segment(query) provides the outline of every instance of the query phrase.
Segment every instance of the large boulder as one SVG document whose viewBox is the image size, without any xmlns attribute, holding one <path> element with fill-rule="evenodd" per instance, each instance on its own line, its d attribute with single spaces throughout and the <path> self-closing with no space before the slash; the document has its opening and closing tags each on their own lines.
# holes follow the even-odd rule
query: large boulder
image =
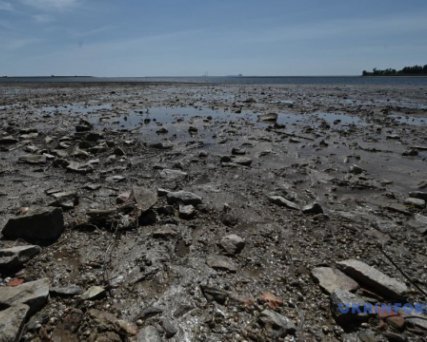
<svg viewBox="0 0 427 342">
<path fill-rule="evenodd" d="M 47 208 L 31 210 L 25 215 L 10 218 L 2 231 L 3 237 L 7 239 L 23 239 L 27 241 L 36 243 L 39 242 L 51 242 L 57 240 L 61 235 L 64 230 L 64 221 L 62 209 L 60 208 L 47 207 Z"/>
</svg>

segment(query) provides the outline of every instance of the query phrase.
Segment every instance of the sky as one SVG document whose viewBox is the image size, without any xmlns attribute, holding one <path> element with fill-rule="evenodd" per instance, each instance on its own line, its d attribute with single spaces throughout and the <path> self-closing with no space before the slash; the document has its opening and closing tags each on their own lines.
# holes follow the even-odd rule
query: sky
<svg viewBox="0 0 427 342">
<path fill-rule="evenodd" d="M 0 0 L 0 75 L 16 76 L 61 75 L 121 76 L 125 77 L 148 76 L 178 76 L 265 75 L 301 76 L 308 75 L 359 75 L 365 69 L 394 67 L 399 68 L 408 65 L 427 64 L 427 0 L 421 0 L 46 0 Z"/>
</svg>

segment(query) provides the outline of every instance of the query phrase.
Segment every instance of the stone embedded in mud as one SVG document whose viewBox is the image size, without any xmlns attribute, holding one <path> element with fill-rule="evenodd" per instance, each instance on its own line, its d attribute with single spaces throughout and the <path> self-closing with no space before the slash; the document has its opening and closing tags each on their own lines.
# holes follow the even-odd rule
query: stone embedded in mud
<svg viewBox="0 0 427 342">
<path fill-rule="evenodd" d="M 258 116 L 258 118 L 260 121 L 269 122 L 276 122 L 278 118 L 278 114 L 276 113 L 266 113 L 268 114 L 263 114 Z"/>
<path fill-rule="evenodd" d="M 161 324 L 165 333 L 166 338 L 171 338 L 177 334 L 178 333 L 178 329 L 172 323 L 169 319 L 164 318 L 163 320 L 162 318 Z"/>
<path fill-rule="evenodd" d="M 152 148 L 166 150 L 173 149 L 174 145 L 172 143 L 168 142 L 156 142 L 158 143 L 153 143 L 149 144 L 149 147 Z"/>
<path fill-rule="evenodd" d="M 411 206 L 422 209 L 425 208 L 426 204 L 426 201 L 423 199 L 410 197 L 406 199 L 405 199 L 404 203 L 409 206 Z"/>
<path fill-rule="evenodd" d="M 238 268 L 237 264 L 234 261 L 227 257 L 218 255 L 209 255 L 206 261 L 208 266 L 213 268 L 216 269 L 226 270 L 232 272 L 236 272 Z"/>
<path fill-rule="evenodd" d="M 47 159 L 45 155 L 41 155 L 34 154 L 30 155 L 26 155 L 19 158 L 20 161 L 28 164 L 37 165 L 42 164 L 46 164 L 47 160 Z"/>
<path fill-rule="evenodd" d="M 352 165 L 349 170 L 350 173 L 357 175 L 362 174 L 365 170 L 360 167 L 357 165 Z"/>
<path fill-rule="evenodd" d="M 224 305 L 229 297 L 229 293 L 227 291 L 217 288 L 206 286 L 201 285 L 200 287 L 202 292 L 206 299 L 206 300 L 210 302 L 215 301 L 220 304 Z"/>
<path fill-rule="evenodd" d="M 194 217 L 196 213 L 196 211 L 193 205 L 189 204 L 191 205 L 179 205 L 179 216 L 182 218 L 186 219 L 190 219 Z"/>
<path fill-rule="evenodd" d="M 302 212 L 305 214 L 321 214 L 323 213 L 323 209 L 319 203 L 314 203 L 306 205 L 302 208 Z"/>
<path fill-rule="evenodd" d="M 175 203 L 179 203 L 196 205 L 202 203 L 202 198 L 199 196 L 193 193 L 185 191 L 179 191 L 175 192 L 168 192 L 167 195 L 167 199 L 168 203 L 172 204 Z"/>
<path fill-rule="evenodd" d="M 414 191 L 409 193 L 409 197 L 414 198 L 422 199 L 426 201 L 427 201 L 427 192 L 418 191 Z"/>
<path fill-rule="evenodd" d="M 162 339 L 158 330 L 153 326 L 147 326 L 142 329 L 139 332 L 136 339 L 137 342 L 162 342 Z"/>
<path fill-rule="evenodd" d="M 160 171 L 160 176 L 165 179 L 168 180 L 175 180 L 184 178 L 188 175 L 187 173 L 180 170 L 166 169 L 164 169 Z"/>
<path fill-rule="evenodd" d="M 104 296 L 105 294 L 105 290 L 103 287 L 99 286 L 92 286 L 81 295 L 81 298 L 84 300 L 93 300 L 98 299 Z"/>
<path fill-rule="evenodd" d="M 61 287 L 55 287 L 50 289 L 50 294 L 54 296 L 65 297 L 70 297 L 74 296 L 79 295 L 83 292 L 81 287 L 76 285 L 69 285 L 71 286 Z"/>
<path fill-rule="evenodd" d="M 18 139 L 14 138 L 15 137 L 8 135 L 10 136 L 5 136 L 0 138 L 0 144 L 13 144 L 18 142 Z"/>
<path fill-rule="evenodd" d="M 95 309 L 90 309 L 88 313 L 90 317 L 94 319 L 97 323 L 101 325 L 117 332 L 118 333 L 123 333 L 127 335 L 133 336 L 137 334 L 138 330 L 136 325 L 121 319 L 119 319 L 112 314 L 108 312 L 102 311 Z"/>
<path fill-rule="evenodd" d="M 49 292 L 49 282 L 47 278 L 45 278 L 38 280 L 24 283 L 15 287 L 11 287 L 7 286 L 3 287 L 0 287 L 0 306 L 13 306 L 19 304 L 27 304 L 30 308 L 30 312 L 33 313 L 41 309 L 46 303 L 48 298 Z"/>
<path fill-rule="evenodd" d="M 132 195 L 136 202 L 138 209 L 142 211 L 143 212 L 153 207 L 157 202 L 158 201 L 158 197 L 157 192 L 143 187 L 135 186 L 133 187 L 132 188 Z"/>
<path fill-rule="evenodd" d="M 0 312 L 0 341 L 5 342 L 11 342 L 20 341 L 24 326 L 30 307 L 24 304 L 19 304 L 1 311 Z"/>
<path fill-rule="evenodd" d="M 40 253 L 41 249 L 39 246 L 31 245 L 25 246 L 20 246 L 9 248 L 0 249 L 0 270 L 7 270 L 16 269 L 23 266 L 29 260 L 36 255 Z"/>
<path fill-rule="evenodd" d="M 265 326 L 269 327 L 270 333 L 270 337 L 276 339 L 282 337 L 284 337 L 289 334 L 295 334 L 296 330 L 296 326 L 291 320 L 284 316 L 274 311 L 268 309 L 262 311 L 259 317 L 260 322 Z"/>
<path fill-rule="evenodd" d="M 93 129 L 93 125 L 89 122 L 86 120 L 80 119 L 80 120 L 79 124 L 75 127 L 77 133 L 78 132 L 87 132 L 92 130 Z"/>
<path fill-rule="evenodd" d="M 31 210 L 25 215 L 12 218 L 6 224 L 2 231 L 3 237 L 7 239 L 17 239 L 21 238 L 30 242 L 49 242 L 57 240 L 61 235 L 64 230 L 64 221 L 62 209 L 58 208 L 48 207 L 49 208 Z"/>
<path fill-rule="evenodd" d="M 270 195 L 268 198 L 271 202 L 280 206 L 286 207 L 290 209 L 299 210 L 300 210 L 300 208 L 297 204 L 293 202 L 288 200 L 281 196 Z"/>
<path fill-rule="evenodd" d="M 326 267 L 317 267 L 312 270 L 312 274 L 315 279 L 319 282 L 320 287 L 330 294 L 339 289 L 343 290 L 352 291 L 356 290 L 359 286 L 357 282 L 340 271 L 334 268 Z"/>
<path fill-rule="evenodd" d="M 363 286 L 365 286 L 385 298 L 398 299 L 403 298 L 408 291 L 407 286 L 399 280 L 392 278 L 381 272 L 375 268 L 370 266 L 365 263 L 358 260 L 351 259 L 343 261 L 337 263 L 338 266 L 343 272 L 357 281 Z"/>
<path fill-rule="evenodd" d="M 67 171 L 83 174 L 91 173 L 94 170 L 92 164 L 86 163 L 80 163 L 72 161 L 71 162 L 70 161 L 66 167 Z"/>
<path fill-rule="evenodd" d="M 358 324 L 368 319 L 368 314 L 364 313 L 364 309 L 367 303 L 360 297 L 346 290 L 342 289 L 338 289 L 333 292 L 330 297 L 331 303 L 331 310 L 338 324 L 344 327 L 350 327 Z"/>
<path fill-rule="evenodd" d="M 79 202 L 79 197 L 76 191 L 62 191 L 60 192 L 56 192 L 51 194 L 51 196 L 55 198 L 55 199 L 56 200 L 49 204 L 50 206 L 57 207 L 61 207 L 64 209 L 70 209 L 77 205 Z"/>
<path fill-rule="evenodd" d="M 234 157 L 232 158 L 232 162 L 233 162 L 240 165 L 246 166 L 250 166 L 252 163 L 252 159 L 248 157 L 240 156 L 236 157 Z"/>
<path fill-rule="evenodd" d="M 246 149 L 240 148 L 233 148 L 231 152 L 234 155 L 245 155 L 246 153 Z"/>
<path fill-rule="evenodd" d="M 228 255 L 234 255 L 240 253 L 243 248 L 244 248 L 245 244 L 245 240 L 239 236 L 235 234 L 231 234 L 222 238 L 220 242 L 220 245 L 223 249 Z"/>
</svg>

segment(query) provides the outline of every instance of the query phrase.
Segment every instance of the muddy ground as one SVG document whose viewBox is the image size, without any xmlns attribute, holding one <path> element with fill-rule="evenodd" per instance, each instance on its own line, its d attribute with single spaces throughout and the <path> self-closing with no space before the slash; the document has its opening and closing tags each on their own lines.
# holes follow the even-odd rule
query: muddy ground
<svg viewBox="0 0 427 342">
<path fill-rule="evenodd" d="M 25 264 L 25 268 L 0 276 L 1 287 L 14 279 L 26 281 L 49 278 L 51 292 L 48 304 L 28 319 L 22 339 L 27 341 L 97 341 L 144 340 L 138 332 L 148 326 L 156 328 L 147 341 L 167 340 L 172 341 L 423 341 L 426 334 L 420 327 L 396 327 L 374 316 L 350 329 L 339 325 L 334 318 L 328 293 L 324 292 L 312 275 L 313 268 L 332 265 L 346 259 L 359 259 L 409 286 L 408 302 L 426 302 L 427 298 L 417 287 L 427 291 L 426 202 L 407 200 L 427 192 L 427 88 L 370 86 L 303 86 L 159 84 L 39 85 L 0 86 L 0 138 L 13 137 L 0 145 L 0 229 L 12 217 L 34 207 L 58 206 L 64 208 L 65 230 L 58 240 L 43 244 L 41 252 Z M 259 314 L 267 309 L 279 313 L 294 323 L 296 328 L 285 332 L 264 322 Z M 189 208 L 167 200 L 167 191 L 189 191 L 201 197 L 202 202 Z M 84 292 L 95 285 L 101 287 L 101 295 L 84 300 L 79 291 L 67 297 L 53 293 L 52 288 L 67 288 L 76 285 Z M 147 189 L 158 196 L 148 210 L 138 210 L 132 189 Z M 221 246 L 221 239 L 233 233 L 242 239 L 232 242 L 231 251 Z M 26 241 L 3 239 L 0 248 L 23 245 Z M 271 199 L 271 195 L 280 196 L 296 206 L 292 209 Z M 56 204 L 53 195 L 59 192 L 72 192 Z M 93 220 L 95 210 L 110 210 L 106 216 Z M 322 210 L 298 210 L 312 203 L 318 203 Z"/>
</svg>

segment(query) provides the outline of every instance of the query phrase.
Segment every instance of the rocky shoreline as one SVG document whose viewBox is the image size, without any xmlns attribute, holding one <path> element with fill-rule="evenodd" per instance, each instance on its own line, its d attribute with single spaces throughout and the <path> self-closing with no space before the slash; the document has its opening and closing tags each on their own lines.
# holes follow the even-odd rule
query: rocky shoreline
<svg viewBox="0 0 427 342">
<path fill-rule="evenodd" d="M 427 302 L 427 89 L 422 87 L 348 86 L 303 86 L 163 84 L 0 85 L 0 178 L 0 230 L 0 341 L 423 341 L 427 333 L 427 313 L 407 309 Z M 362 312 L 368 305 L 401 304 L 403 308 Z M 353 312 L 339 310 L 352 303 Z"/>
</svg>

